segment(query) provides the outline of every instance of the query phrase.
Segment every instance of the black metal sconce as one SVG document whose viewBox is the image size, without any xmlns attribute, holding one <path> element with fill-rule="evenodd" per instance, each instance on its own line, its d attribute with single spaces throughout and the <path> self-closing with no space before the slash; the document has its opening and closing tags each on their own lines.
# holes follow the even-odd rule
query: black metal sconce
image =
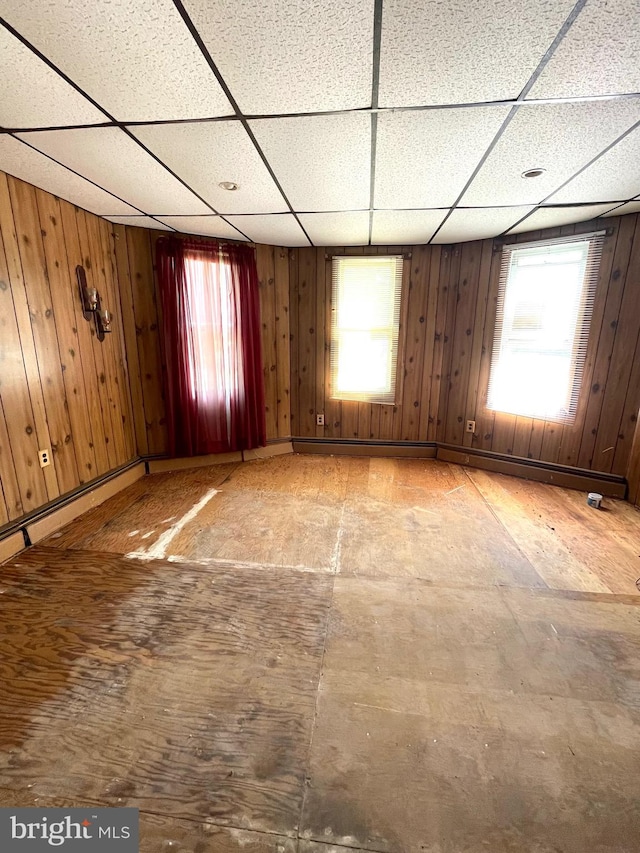
<svg viewBox="0 0 640 853">
<path fill-rule="evenodd" d="M 76 272 L 82 307 L 83 317 L 90 322 L 93 317 L 96 329 L 96 335 L 99 341 L 103 341 L 106 333 L 111 333 L 112 313 L 102 307 L 100 296 L 97 289 L 88 285 L 85 271 L 83 266 L 79 265 L 76 268 Z"/>
</svg>

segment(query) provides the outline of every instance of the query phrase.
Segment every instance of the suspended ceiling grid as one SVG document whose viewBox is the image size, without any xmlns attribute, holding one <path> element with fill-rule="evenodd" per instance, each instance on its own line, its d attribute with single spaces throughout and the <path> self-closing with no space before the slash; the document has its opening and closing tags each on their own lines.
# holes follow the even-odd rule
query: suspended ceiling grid
<svg viewBox="0 0 640 853">
<path fill-rule="evenodd" d="M 636 0 L 435 0 L 288 0 L 92 0 L 0 0 L 0 64 L 4 84 L 0 102 L 0 168 L 114 222 L 287 246 L 450 243 L 548 227 L 640 210 L 640 6 Z M 539 178 L 522 178 L 523 171 L 544 168 Z M 229 193 L 218 184 L 233 181 L 239 188 Z"/>
</svg>

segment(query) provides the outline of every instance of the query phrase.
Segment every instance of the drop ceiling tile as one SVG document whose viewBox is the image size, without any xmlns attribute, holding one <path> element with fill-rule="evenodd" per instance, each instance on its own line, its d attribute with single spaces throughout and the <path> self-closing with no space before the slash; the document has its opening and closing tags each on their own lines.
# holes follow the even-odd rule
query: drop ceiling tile
<svg viewBox="0 0 640 853">
<path fill-rule="evenodd" d="M 454 203 L 509 112 L 509 108 L 500 106 L 386 113 L 378 115 L 374 207 L 387 209 L 449 207 Z"/>
<path fill-rule="evenodd" d="M 4 27 L 0 27 L 0 73 L 2 77 L 4 90 L 0 106 L 0 125 L 7 128 L 21 128 L 106 122 L 106 116 L 78 92 L 20 41 L 9 33 Z"/>
<path fill-rule="evenodd" d="M 222 121 L 132 127 L 131 131 L 149 148 L 219 213 L 263 213 L 284 212 L 289 209 L 246 131 L 239 121 Z M 240 186 L 237 191 L 225 191 L 218 186 L 221 181 L 234 181 Z"/>
<path fill-rule="evenodd" d="M 505 208 L 483 209 L 455 209 L 434 238 L 433 243 L 454 243 L 493 237 L 503 233 L 518 220 L 532 210 L 532 206 L 518 206 Z"/>
<path fill-rule="evenodd" d="M 427 243 L 447 213 L 446 209 L 440 210 L 375 210 L 373 216 L 372 245 L 415 244 Z"/>
<path fill-rule="evenodd" d="M 533 87 L 528 96 L 534 98 L 611 94 L 640 91 L 640 42 L 638 38 L 640 27 L 640 7 L 637 0 L 588 0 Z"/>
<path fill-rule="evenodd" d="M 47 131 L 17 135 L 26 139 L 30 144 L 109 191 L 149 214 L 198 214 L 210 212 L 209 208 L 158 163 L 134 141 L 118 128 L 85 128 L 83 129 Z"/>
<path fill-rule="evenodd" d="M 233 215 L 228 217 L 229 222 L 236 226 L 253 241 L 257 243 L 279 246 L 308 246 L 309 243 L 302 230 L 292 214 L 276 214 L 272 215 Z"/>
<path fill-rule="evenodd" d="M 237 240 L 243 240 L 247 239 L 233 227 L 218 216 L 213 215 L 211 216 L 166 216 L 160 217 L 161 221 L 183 233 Z"/>
<path fill-rule="evenodd" d="M 111 0 L 107 2 L 83 3 L 63 0 L 20 0 L 2 13 L 10 24 L 101 105 L 121 121 L 208 117 L 233 114 L 233 110 L 172 0 Z"/>
<path fill-rule="evenodd" d="M 517 97 L 536 68 L 574 4 L 574 0 L 531 0 L 514 4 L 512 0 L 495 0 L 471 3 L 458 0 L 429 0 L 420 4 L 413 0 L 385 0 L 383 10 L 379 96 L 379 106 L 397 106 L 483 102 Z"/>
<path fill-rule="evenodd" d="M 347 109 L 369 106 L 371 102 L 374 0 L 333 0 L 329 2 L 283 2 L 279 0 L 216 0 L 185 0 L 184 4 L 242 112 L 255 115 Z"/>
<path fill-rule="evenodd" d="M 640 213 L 640 201 L 632 201 L 619 206 L 612 210 L 608 213 L 603 215 L 608 216 L 616 216 L 634 213 Z"/>
<path fill-rule="evenodd" d="M 144 216 L 105 216 L 104 218 L 114 223 L 119 224 L 137 227 L 142 227 L 151 229 L 171 231 L 172 229 L 168 226 L 150 217 Z"/>
<path fill-rule="evenodd" d="M 363 114 L 336 115 L 258 120 L 249 123 L 256 138 L 290 202 L 295 210 L 305 212 L 355 210 L 369 207 L 371 128 L 370 116 Z"/>
<path fill-rule="evenodd" d="M 366 245 L 369 240 L 369 210 L 328 213 L 299 214 L 299 218 L 312 241 L 315 246 L 335 246 Z"/>
<path fill-rule="evenodd" d="M 525 106 L 519 109 L 461 200 L 462 206 L 515 205 L 540 202 L 609 145 L 622 133 L 640 119 L 640 99 L 569 104 Z M 547 170 L 539 178 L 522 178 L 523 171 L 539 166 Z"/>
<path fill-rule="evenodd" d="M 640 127 L 628 135 L 586 169 L 550 197 L 548 201 L 553 204 L 591 202 L 618 201 L 636 196 L 640 191 Z"/>
<path fill-rule="evenodd" d="M 511 234 L 519 233 L 547 228 L 557 227 L 578 222 L 582 222 L 602 216 L 607 211 L 611 209 L 611 203 L 602 205 L 587 205 L 575 207 L 542 207 L 537 209 L 521 223 L 510 230 Z"/>
<path fill-rule="evenodd" d="M 0 169 L 91 212 L 101 215 L 116 214 L 137 214 L 136 209 L 94 185 L 16 139 L 3 133 L 0 137 Z"/>
</svg>

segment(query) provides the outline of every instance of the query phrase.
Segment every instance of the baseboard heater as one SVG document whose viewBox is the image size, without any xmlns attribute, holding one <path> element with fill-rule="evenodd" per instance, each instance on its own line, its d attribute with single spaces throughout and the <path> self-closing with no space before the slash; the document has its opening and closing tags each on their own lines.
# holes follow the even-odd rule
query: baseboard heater
<svg viewBox="0 0 640 853">
<path fill-rule="evenodd" d="M 380 440 L 368 441 L 353 439 L 325 439 L 317 437 L 292 438 L 294 452 L 360 456 L 371 456 L 401 458 L 435 458 L 439 460 L 551 484 L 583 491 L 596 491 L 609 497 L 626 498 L 627 482 L 623 476 L 568 466 L 504 454 L 436 442 L 422 442 L 412 443 Z"/>
</svg>

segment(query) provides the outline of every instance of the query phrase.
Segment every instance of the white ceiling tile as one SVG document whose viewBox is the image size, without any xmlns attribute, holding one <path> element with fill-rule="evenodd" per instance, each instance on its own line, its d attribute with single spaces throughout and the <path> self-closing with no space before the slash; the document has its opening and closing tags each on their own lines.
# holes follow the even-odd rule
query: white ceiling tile
<svg viewBox="0 0 640 853">
<path fill-rule="evenodd" d="M 640 119 L 640 98 L 630 100 L 527 106 L 520 108 L 485 162 L 461 201 L 463 206 L 508 205 L 538 203 L 560 186 L 622 133 Z M 540 177 L 528 179 L 522 177 L 523 171 L 540 166 L 546 170 Z"/>
<path fill-rule="evenodd" d="M 368 243 L 369 237 L 369 210 L 357 211 L 326 213 L 299 214 L 299 217 L 313 244 L 317 246 L 331 246 L 364 245 Z"/>
<path fill-rule="evenodd" d="M 370 116 L 362 114 L 336 115 L 250 121 L 250 126 L 294 209 L 298 211 L 311 212 L 369 208 L 371 128 Z"/>
<path fill-rule="evenodd" d="M 368 106 L 371 102 L 374 0 L 333 0 L 329 2 L 283 2 L 279 0 L 217 0 L 187 0 L 184 4 L 242 112 L 256 115 L 358 108 Z"/>
<path fill-rule="evenodd" d="M 21 0 L 2 12 L 6 20 L 102 106 L 122 121 L 207 117 L 233 114 L 233 110 L 172 0 L 115 0 L 85 3 L 61 0 Z"/>
<path fill-rule="evenodd" d="M 604 216 L 616 216 L 635 213 L 640 213 L 640 201 L 632 201 L 615 208 Z"/>
<path fill-rule="evenodd" d="M 115 214 L 137 214 L 136 209 L 116 198 L 16 139 L 3 133 L 0 137 L 0 169 L 91 212 L 102 215 Z"/>
<path fill-rule="evenodd" d="M 373 215 L 372 244 L 377 245 L 408 244 L 419 244 L 428 242 L 446 214 L 448 210 L 376 210 Z"/>
<path fill-rule="evenodd" d="M 0 72 L 3 82 L 3 96 L 0 102 L 0 125 L 7 128 L 21 128 L 104 122 L 107 117 L 78 92 L 20 41 L 9 33 L 4 27 L 0 27 Z"/>
<path fill-rule="evenodd" d="M 487 209 L 455 209 L 434 238 L 433 243 L 454 243 L 487 238 L 496 236 L 504 232 L 518 220 L 532 210 L 532 206 L 519 206 L 515 207 Z"/>
<path fill-rule="evenodd" d="M 607 211 L 611 209 L 611 203 L 602 205 L 587 205 L 575 207 L 541 207 L 536 210 L 521 223 L 510 230 L 511 234 L 561 226 L 574 223 L 587 221 L 601 216 Z"/>
<path fill-rule="evenodd" d="M 288 211 L 288 207 L 240 121 L 223 121 L 132 127 L 131 131 L 149 148 L 219 213 L 267 213 Z M 240 186 L 237 191 L 225 191 L 218 186 L 221 181 L 234 181 Z"/>
<path fill-rule="evenodd" d="M 636 196 L 640 190 L 640 128 L 628 135 L 611 149 L 600 157 L 590 166 L 574 178 L 564 187 L 550 197 L 548 201 L 553 204 L 591 202 L 618 201 Z"/>
<path fill-rule="evenodd" d="M 454 203 L 509 112 L 509 107 L 480 107 L 379 114 L 378 119 L 374 207 L 391 209 L 448 207 Z"/>
<path fill-rule="evenodd" d="M 245 240 L 246 238 L 233 227 L 218 216 L 213 215 L 209 216 L 167 216 L 159 217 L 163 222 L 179 231 L 183 233 L 231 239 L 236 240 Z"/>
<path fill-rule="evenodd" d="M 85 128 L 81 129 L 47 131 L 21 134 L 30 144 L 109 191 L 149 214 L 200 214 L 210 212 L 209 208 L 158 163 L 134 141 L 118 128 Z"/>
<path fill-rule="evenodd" d="M 159 230 L 165 230 L 170 231 L 173 229 L 150 217 L 144 216 L 105 216 L 104 218 L 113 223 L 137 227 L 141 227 Z"/>
<path fill-rule="evenodd" d="M 413 0 L 384 0 L 379 95 L 379 106 L 398 106 L 479 102 L 515 98 L 522 90 L 548 48 L 574 4 L 574 0 L 531 0 L 514 4 L 512 0 L 491 0 L 487 2 L 461 2 L 457 0 L 427 0 L 418 4 Z"/>
<path fill-rule="evenodd" d="M 640 6 L 636 0 L 588 0 L 528 95 L 532 98 L 539 98 L 640 92 Z"/>
<path fill-rule="evenodd" d="M 292 214 L 276 214 L 272 215 L 233 215 L 228 217 L 229 222 L 237 227 L 253 241 L 257 243 L 279 246 L 308 246 L 309 243 L 302 230 Z"/>
</svg>

